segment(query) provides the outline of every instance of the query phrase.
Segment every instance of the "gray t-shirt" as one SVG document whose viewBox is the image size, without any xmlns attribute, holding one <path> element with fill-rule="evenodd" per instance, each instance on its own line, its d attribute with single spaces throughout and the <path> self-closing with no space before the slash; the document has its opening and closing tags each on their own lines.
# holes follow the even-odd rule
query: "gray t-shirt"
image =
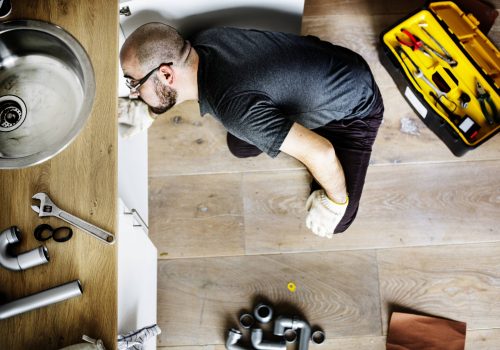
<svg viewBox="0 0 500 350">
<path fill-rule="evenodd" d="M 310 129 L 321 127 L 335 120 L 366 117 L 381 96 L 368 66 L 361 56 L 345 48 L 321 40 L 312 36 L 299 36 L 282 33 L 230 28 L 213 28 L 200 33 L 190 41 L 200 57 L 198 72 L 199 101 L 202 115 L 208 113 L 219 119 L 228 131 L 235 136 L 257 147 L 272 157 L 278 156 L 281 145 L 294 121 Z"/>
</svg>

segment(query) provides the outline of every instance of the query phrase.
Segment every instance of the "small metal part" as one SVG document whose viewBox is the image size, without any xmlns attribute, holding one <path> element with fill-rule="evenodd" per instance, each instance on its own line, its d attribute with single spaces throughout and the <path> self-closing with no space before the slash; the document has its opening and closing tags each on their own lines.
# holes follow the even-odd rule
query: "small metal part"
<svg viewBox="0 0 500 350">
<path fill-rule="evenodd" d="M 318 345 L 322 344 L 326 340 L 326 336 L 324 332 L 320 330 L 317 330 L 313 332 L 311 336 L 311 342 L 314 344 Z"/>
<path fill-rule="evenodd" d="M 253 347 L 258 350 L 286 350 L 287 345 L 285 341 L 276 342 L 265 340 L 263 338 L 263 330 L 259 328 L 253 328 L 251 334 L 251 342 Z"/>
<path fill-rule="evenodd" d="M 5 132 L 9 132 L 17 129 L 22 125 L 26 118 L 26 106 L 23 100 L 16 96 L 12 95 L 5 95 L 0 97 L 0 131 Z"/>
<path fill-rule="evenodd" d="M 457 65 L 458 64 L 451 56 L 445 48 L 439 43 L 435 37 L 434 37 L 424 28 L 428 26 L 427 22 L 422 22 L 418 24 L 421 28 L 426 34 L 441 50 L 444 54 L 444 56 L 429 46 L 429 45 L 425 44 L 435 55 L 452 66 L 453 67 Z"/>
<path fill-rule="evenodd" d="M 463 92 L 462 93 L 460 96 L 460 103 L 462 108 L 465 109 L 468 107 L 469 103 L 471 100 L 470 96 L 467 93 Z"/>
<path fill-rule="evenodd" d="M 254 312 L 255 319 L 259 322 L 263 324 L 269 323 L 272 319 L 273 313 L 273 309 L 268 305 L 261 303 L 255 307 Z"/>
<path fill-rule="evenodd" d="M 293 344 L 296 342 L 297 338 L 297 333 L 295 330 L 291 329 L 287 329 L 284 334 L 283 336 L 287 344 Z"/>
<path fill-rule="evenodd" d="M 245 313 L 240 316 L 239 321 L 242 328 L 246 329 L 250 329 L 253 325 L 255 322 L 254 318 L 251 314 L 247 313 Z"/>
<path fill-rule="evenodd" d="M 294 292 L 296 291 L 296 284 L 293 282 L 289 282 L 287 285 L 288 290 L 293 293 Z"/>
<path fill-rule="evenodd" d="M 121 15 L 127 16 L 131 16 L 131 12 L 129 6 L 125 6 L 120 8 L 119 13 Z"/>
</svg>

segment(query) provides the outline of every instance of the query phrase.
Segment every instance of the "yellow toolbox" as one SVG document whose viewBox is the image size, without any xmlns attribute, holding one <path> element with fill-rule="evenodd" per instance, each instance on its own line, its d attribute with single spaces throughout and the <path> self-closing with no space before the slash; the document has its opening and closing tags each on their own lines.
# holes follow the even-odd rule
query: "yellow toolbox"
<svg viewBox="0 0 500 350">
<path fill-rule="evenodd" d="M 407 100 L 424 122 L 448 147 L 457 157 L 480 145 L 500 131 L 500 54 L 498 49 L 478 28 L 479 22 L 470 14 L 464 13 L 454 2 L 448 1 L 430 2 L 426 8 L 416 11 L 384 31 L 380 37 L 384 53 L 382 62 Z"/>
</svg>

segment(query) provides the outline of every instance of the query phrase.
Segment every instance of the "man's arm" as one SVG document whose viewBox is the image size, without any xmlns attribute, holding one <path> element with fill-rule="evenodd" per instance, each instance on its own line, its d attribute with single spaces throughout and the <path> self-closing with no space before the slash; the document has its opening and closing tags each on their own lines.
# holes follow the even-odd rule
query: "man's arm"
<svg viewBox="0 0 500 350">
<path fill-rule="evenodd" d="M 347 199 L 347 195 L 345 177 L 342 167 L 337 157 L 333 146 L 328 140 L 314 132 L 296 123 L 294 123 L 279 150 L 301 161 L 309 170 L 317 181 L 323 188 L 330 199 L 338 203 L 345 203 Z"/>
</svg>

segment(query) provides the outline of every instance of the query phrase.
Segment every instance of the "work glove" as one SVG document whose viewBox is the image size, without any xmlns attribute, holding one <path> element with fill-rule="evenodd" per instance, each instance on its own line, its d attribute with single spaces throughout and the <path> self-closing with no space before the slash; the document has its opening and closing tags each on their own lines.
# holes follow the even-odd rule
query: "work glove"
<svg viewBox="0 0 500 350">
<path fill-rule="evenodd" d="M 155 119 L 150 115 L 148 106 L 143 102 L 139 100 L 133 100 L 126 98 L 119 98 L 118 111 L 118 115 L 119 131 L 121 136 L 126 139 L 131 137 L 149 128 Z"/>
<path fill-rule="evenodd" d="M 328 198 L 324 190 L 320 189 L 313 192 L 311 194 L 307 200 L 306 205 L 306 209 L 308 212 L 306 219 L 306 226 L 315 234 L 322 237 L 332 238 L 335 229 L 341 220 L 345 213 L 348 205 L 348 197 L 345 203 L 341 204 L 335 202 Z"/>
</svg>

